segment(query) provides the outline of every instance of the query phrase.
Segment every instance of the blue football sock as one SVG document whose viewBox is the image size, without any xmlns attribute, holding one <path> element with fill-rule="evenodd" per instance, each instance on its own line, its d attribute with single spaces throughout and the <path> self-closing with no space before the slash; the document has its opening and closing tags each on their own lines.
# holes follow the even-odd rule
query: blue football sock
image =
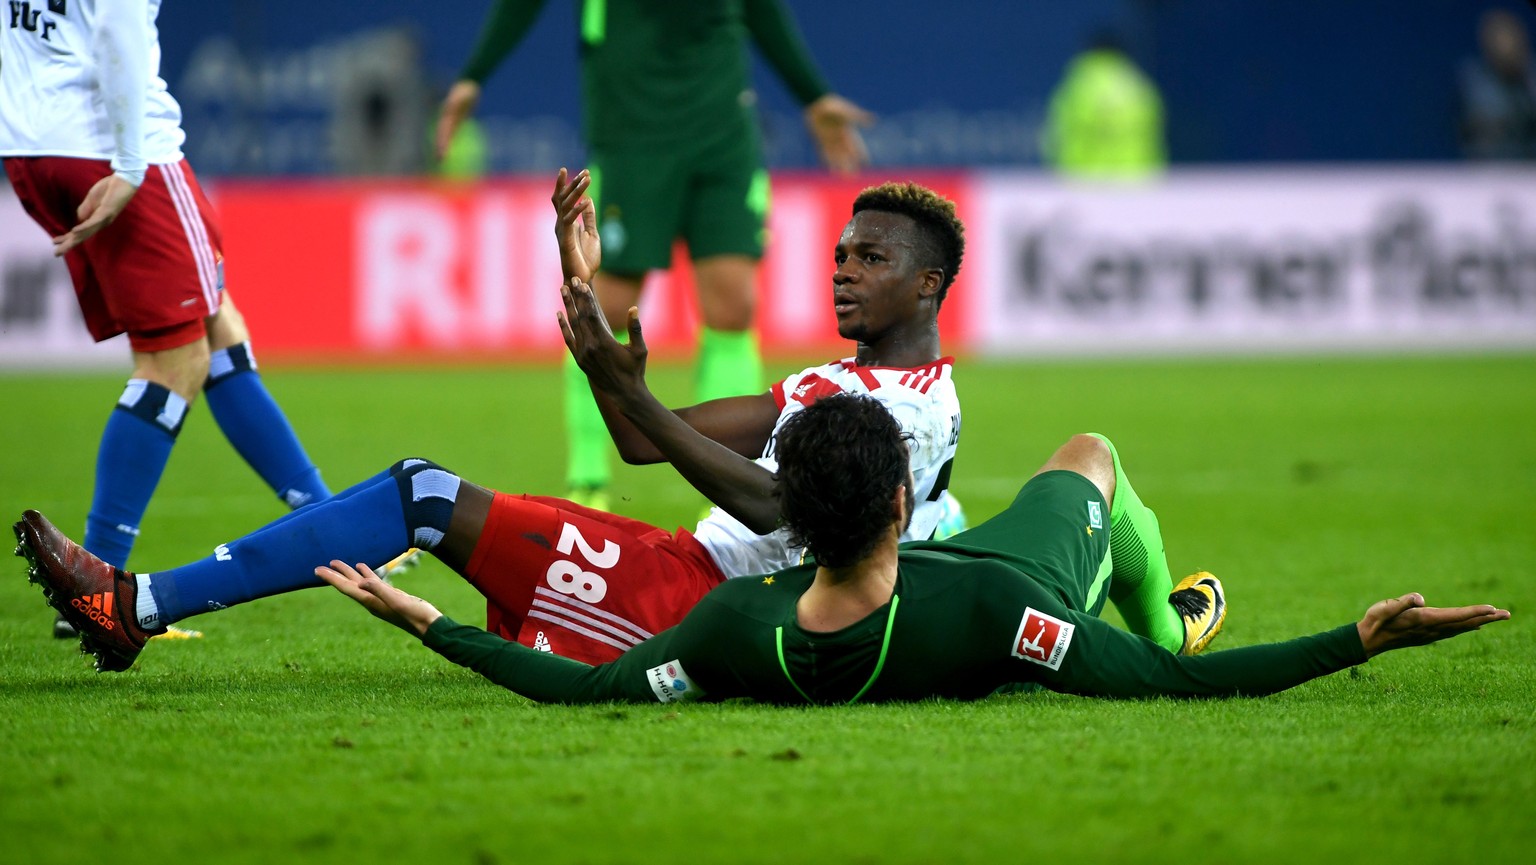
<svg viewBox="0 0 1536 865">
<path fill-rule="evenodd" d="M 362 562 L 376 568 L 414 546 L 430 550 L 446 531 L 457 492 L 458 478 L 431 463 L 413 460 L 407 470 L 392 468 L 336 497 L 297 510 L 250 534 L 218 547 L 210 557 L 182 567 L 147 575 L 161 626 L 185 617 L 284 592 L 324 585 L 312 572 L 335 558 L 351 564 Z"/>
<path fill-rule="evenodd" d="M 85 531 L 84 548 L 116 567 L 125 567 L 145 511 L 175 443 L 187 410 L 186 400 L 162 386 L 142 379 L 130 379 L 117 405 L 109 417 L 99 445 L 93 497 Z"/>
<path fill-rule="evenodd" d="M 284 501 L 294 508 L 330 497 L 330 493 L 317 469 L 304 450 L 287 418 L 265 387 L 247 342 L 211 353 L 209 377 L 204 385 L 206 402 L 222 432 L 242 457 Z"/>
<path fill-rule="evenodd" d="M 394 558 L 410 546 L 411 532 L 404 527 L 404 516 L 396 483 L 386 475 L 343 499 L 329 499 L 296 511 L 255 532 L 215 548 L 214 555 L 183 567 L 152 573 L 151 588 L 163 626 L 186 617 L 283 592 L 323 585 L 312 571 L 336 558 L 351 564 L 363 561 L 375 567 Z"/>
</svg>

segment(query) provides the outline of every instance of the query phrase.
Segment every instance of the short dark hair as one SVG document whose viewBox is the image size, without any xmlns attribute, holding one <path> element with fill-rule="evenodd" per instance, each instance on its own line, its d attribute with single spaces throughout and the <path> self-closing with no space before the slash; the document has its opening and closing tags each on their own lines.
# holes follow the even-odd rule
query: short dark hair
<svg viewBox="0 0 1536 865">
<path fill-rule="evenodd" d="M 921 267 L 942 269 L 944 276 L 936 301 L 941 306 L 961 267 L 965 244 L 963 223 L 957 217 L 955 204 L 927 187 L 912 182 L 889 182 L 864 189 L 854 200 L 852 214 L 867 210 L 901 214 L 913 219 L 919 229 L 921 246 L 919 253 Z"/>
<path fill-rule="evenodd" d="M 776 433 L 776 452 L 779 464 L 776 487 L 782 525 L 788 529 L 792 543 L 806 547 L 818 564 L 834 567 L 848 566 L 867 556 L 878 544 L 893 521 L 891 504 L 897 488 L 910 482 L 908 438 L 885 406 L 869 395 L 843 393 L 824 397 L 791 416 Z"/>
</svg>

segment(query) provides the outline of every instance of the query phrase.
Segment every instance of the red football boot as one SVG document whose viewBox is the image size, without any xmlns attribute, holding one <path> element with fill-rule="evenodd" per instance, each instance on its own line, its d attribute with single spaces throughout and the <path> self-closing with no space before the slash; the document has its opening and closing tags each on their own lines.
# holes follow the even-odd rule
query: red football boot
<svg viewBox="0 0 1536 865">
<path fill-rule="evenodd" d="M 128 670 L 149 638 L 163 632 L 165 628 L 146 630 L 138 625 L 135 613 L 138 585 L 135 576 L 112 566 L 88 552 L 65 536 L 36 510 L 28 510 L 13 527 L 19 543 L 15 554 L 27 558 L 29 581 L 42 585 L 45 597 L 79 632 L 82 652 L 96 656 L 96 670 L 103 672 Z"/>
</svg>

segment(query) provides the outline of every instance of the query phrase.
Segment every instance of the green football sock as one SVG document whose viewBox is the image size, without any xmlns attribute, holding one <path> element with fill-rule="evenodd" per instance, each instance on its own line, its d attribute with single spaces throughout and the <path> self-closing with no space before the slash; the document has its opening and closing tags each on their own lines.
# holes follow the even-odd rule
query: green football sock
<svg viewBox="0 0 1536 865">
<path fill-rule="evenodd" d="M 565 397 L 564 408 L 567 439 L 567 457 L 566 480 L 568 489 L 603 488 L 609 484 L 612 478 L 610 460 L 611 440 L 586 378 L 571 355 L 566 352 L 564 368 Z"/>
<path fill-rule="evenodd" d="M 695 399 L 698 403 L 724 397 L 754 394 L 762 391 L 763 367 L 755 333 L 751 331 L 726 331 L 702 328 L 697 366 Z"/>
<path fill-rule="evenodd" d="M 1114 462 L 1116 484 L 1110 518 L 1110 542 L 1111 568 L 1109 597 L 1132 632 L 1149 638 L 1173 652 L 1178 652 L 1184 646 L 1184 622 L 1168 600 L 1173 586 L 1156 514 L 1142 503 L 1124 473 L 1119 456 L 1112 442 L 1102 435 L 1092 434 L 1109 446 Z"/>
</svg>

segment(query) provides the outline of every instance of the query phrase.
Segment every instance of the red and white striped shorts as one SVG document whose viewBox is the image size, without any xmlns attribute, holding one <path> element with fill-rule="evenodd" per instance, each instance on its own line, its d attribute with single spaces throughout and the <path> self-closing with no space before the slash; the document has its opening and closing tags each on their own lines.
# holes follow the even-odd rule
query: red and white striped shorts
<svg viewBox="0 0 1536 865">
<path fill-rule="evenodd" d="M 464 575 L 488 600 L 487 630 L 525 645 L 596 665 L 612 661 L 639 642 L 678 623 L 699 600 L 725 578 L 705 548 L 684 528 L 671 533 L 639 521 L 589 508 L 558 498 L 498 493 Z"/>
<path fill-rule="evenodd" d="M 185 159 L 175 163 L 149 166 L 143 184 L 118 218 L 65 257 L 88 330 L 98 342 L 127 331 L 134 350 L 155 351 L 186 345 L 204 336 L 204 319 L 218 310 L 223 284 L 222 237 L 214 212 Z M 26 212 L 51 236 L 63 235 L 79 222 L 76 210 L 94 184 L 112 173 L 109 161 L 64 157 L 6 157 L 5 170 Z"/>
</svg>

